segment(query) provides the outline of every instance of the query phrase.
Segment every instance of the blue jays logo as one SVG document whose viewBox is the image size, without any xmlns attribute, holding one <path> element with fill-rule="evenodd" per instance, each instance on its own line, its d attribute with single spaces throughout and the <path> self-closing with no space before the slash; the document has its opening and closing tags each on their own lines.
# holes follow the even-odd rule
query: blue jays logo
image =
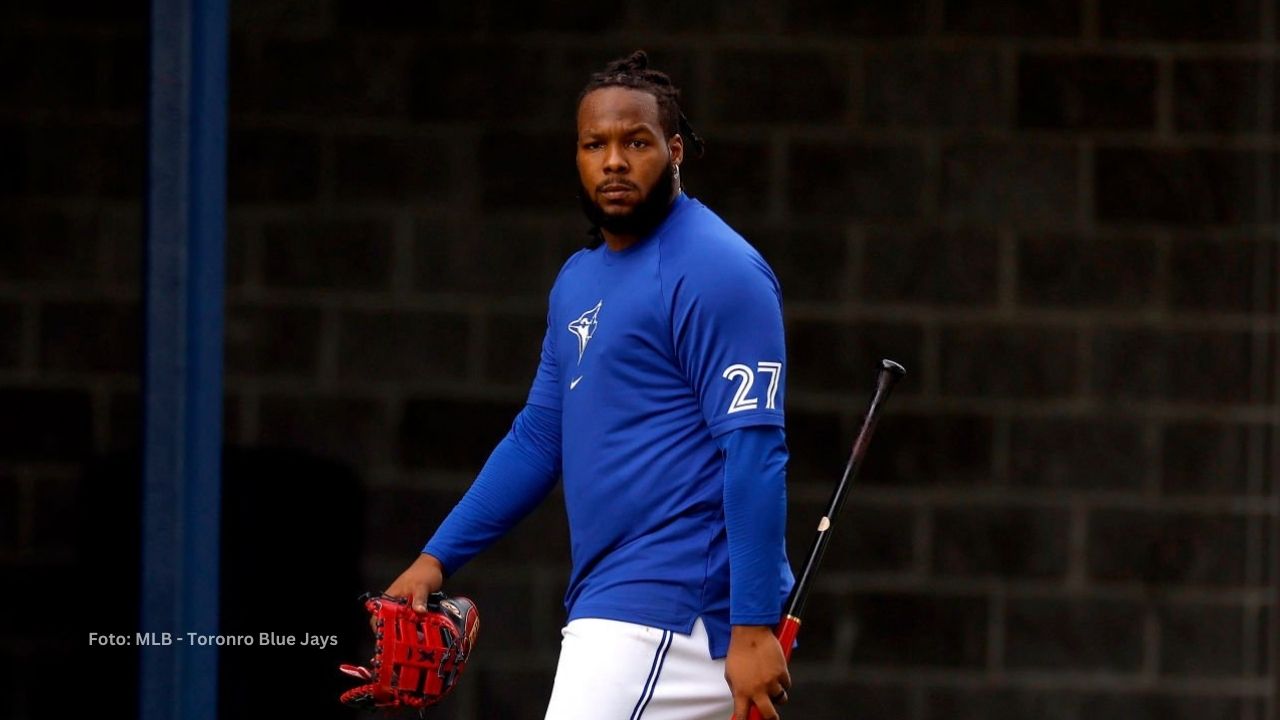
<svg viewBox="0 0 1280 720">
<path fill-rule="evenodd" d="M 594 334 L 598 325 L 598 317 L 602 304 L 602 299 L 591 309 L 583 313 L 579 318 L 568 324 L 567 329 L 577 337 L 579 345 L 579 365 L 587 345 Z"/>
</svg>

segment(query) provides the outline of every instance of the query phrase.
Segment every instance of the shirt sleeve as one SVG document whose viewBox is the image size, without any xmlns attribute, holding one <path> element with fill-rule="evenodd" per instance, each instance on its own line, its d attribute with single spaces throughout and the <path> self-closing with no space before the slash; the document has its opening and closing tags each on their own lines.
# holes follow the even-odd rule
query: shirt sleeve
<svg viewBox="0 0 1280 720">
<path fill-rule="evenodd" d="M 785 364 L 785 344 L 780 290 L 775 276 L 761 257 L 752 253 L 696 263 L 672 281 L 670 296 L 673 335 L 678 359 L 697 397 L 702 412 L 713 437 L 748 425 L 784 426 Z"/>
<path fill-rule="evenodd" d="M 554 318 L 554 312 L 557 290 L 566 273 L 582 255 L 582 250 L 570 257 L 561 268 L 548 295 L 547 325 L 542 345 L 539 363 L 527 400 L 529 404 L 547 408 L 559 413 L 562 407 L 562 392 L 559 367 L 557 359 L 557 339 L 561 334 L 568 335 L 567 327 L 558 325 Z"/>
<path fill-rule="evenodd" d="M 555 339 L 556 335 L 553 331 L 551 314 L 549 310 L 547 320 L 547 327 L 542 344 L 539 364 L 527 400 L 528 404 L 545 408 L 559 414 L 562 400 L 556 354 Z"/>
<path fill-rule="evenodd" d="M 732 431 L 720 436 L 718 442 L 725 458 L 724 491 L 724 509 L 730 565 L 730 623 L 736 625 L 774 625 L 780 620 L 783 604 L 794 582 L 785 547 L 786 503 L 786 467 L 789 457 L 783 429 L 775 427 L 750 427 Z"/>
<path fill-rule="evenodd" d="M 452 574 L 511 529 L 543 500 L 554 486 L 561 473 L 560 412 L 530 403 L 518 414 L 509 432 L 495 448 L 472 485 L 425 545 L 423 551 L 439 559 L 447 574 Z"/>
</svg>

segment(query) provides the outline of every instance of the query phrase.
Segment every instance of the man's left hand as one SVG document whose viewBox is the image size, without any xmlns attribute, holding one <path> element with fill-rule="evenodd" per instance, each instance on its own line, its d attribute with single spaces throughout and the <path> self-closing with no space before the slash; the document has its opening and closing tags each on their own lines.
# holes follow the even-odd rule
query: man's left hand
<svg viewBox="0 0 1280 720">
<path fill-rule="evenodd" d="M 725 668 L 725 677 L 734 696 L 734 720 L 745 720 L 752 705 L 758 708 L 763 720 L 776 720 L 780 717 L 774 705 L 787 703 L 787 694 L 791 681 L 782 649 L 771 627 L 734 625 L 732 631 Z"/>
</svg>

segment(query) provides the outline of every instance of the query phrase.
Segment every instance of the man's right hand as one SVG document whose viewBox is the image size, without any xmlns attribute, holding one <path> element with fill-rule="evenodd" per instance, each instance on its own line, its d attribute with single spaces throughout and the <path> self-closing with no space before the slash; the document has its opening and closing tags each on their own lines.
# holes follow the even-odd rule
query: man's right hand
<svg viewBox="0 0 1280 720">
<path fill-rule="evenodd" d="M 441 589 L 444 577 L 443 567 L 439 560 L 430 554 L 422 553 L 384 592 L 387 596 L 406 598 L 412 598 L 414 609 L 423 613 L 427 612 L 427 601 L 430 594 Z"/>
</svg>

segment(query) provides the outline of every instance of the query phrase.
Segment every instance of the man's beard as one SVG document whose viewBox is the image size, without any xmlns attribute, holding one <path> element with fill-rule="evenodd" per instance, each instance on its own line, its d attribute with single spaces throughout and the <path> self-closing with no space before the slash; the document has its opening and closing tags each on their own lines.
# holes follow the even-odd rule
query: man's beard
<svg viewBox="0 0 1280 720">
<path fill-rule="evenodd" d="M 597 230 L 603 230 L 615 235 L 644 237 L 664 220 L 669 212 L 673 194 L 674 180 L 672 172 L 664 171 L 644 198 L 627 213 L 623 215 L 609 215 L 592 198 L 593 193 L 584 187 L 580 187 L 579 196 L 582 209 L 587 218 L 593 224 L 593 233 Z"/>
</svg>

